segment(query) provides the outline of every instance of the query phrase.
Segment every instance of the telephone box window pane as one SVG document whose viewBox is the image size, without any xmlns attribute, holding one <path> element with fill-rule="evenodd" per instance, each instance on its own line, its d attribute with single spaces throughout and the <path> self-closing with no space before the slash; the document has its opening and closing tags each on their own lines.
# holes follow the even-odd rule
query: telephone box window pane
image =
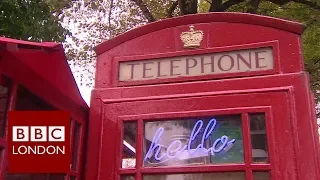
<svg viewBox="0 0 320 180">
<path fill-rule="evenodd" d="M 0 147 L 0 162 L 3 162 L 5 153 L 5 151 L 4 147 Z"/>
<path fill-rule="evenodd" d="M 123 146 L 122 159 L 122 168 L 134 168 L 136 165 L 136 131 L 137 123 L 135 122 L 124 122 L 123 125 L 124 134 L 123 137 Z"/>
<path fill-rule="evenodd" d="M 7 172 L 4 179 L 7 180 L 26 180 L 41 179 L 47 179 L 48 175 L 46 174 L 35 174 L 37 173 L 31 174 L 23 174 L 9 173 Z"/>
<path fill-rule="evenodd" d="M 270 174 L 269 172 L 255 172 L 253 173 L 254 179 L 255 180 L 270 180 L 271 179 Z"/>
<path fill-rule="evenodd" d="M 80 145 L 81 126 L 80 124 L 75 121 L 74 120 L 75 124 L 74 122 L 73 141 L 73 146 L 72 157 L 72 161 L 71 168 L 76 171 L 77 171 L 78 156 Z"/>
<path fill-rule="evenodd" d="M 65 174 L 48 174 L 49 178 L 48 176 L 48 180 L 64 180 L 65 178 Z"/>
<path fill-rule="evenodd" d="M 166 119 L 157 121 L 145 121 L 144 127 L 145 131 L 144 136 L 144 148 L 143 163 L 144 167 L 173 166 L 196 165 L 214 164 L 233 163 L 243 163 L 243 146 L 241 122 L 241 115 L 228 115 L 224 116 L 201 117 L 197 118 L 186 118 L 167 120 Z"/>
<path fill-rule="evenodd" d="M 252 150 L 252 161 L 255 163 L 263 163 L 268 162 L 268 153 L 267 140 L 266 133 L 265 118 L 265 114 L 263 113 L 259 113 L 257 114 L 251 114 L 250 117 L 250 123 Z"/>
<path fill-rule="evenodd" d="M 0 94 L 0 137 L 4 137 L 5 135 L 6 129 L 7 113 L 9 101 L 10 87 L 11 81 L 7 78 L 4 76 L 1 77 Z"/>
<path fill-rule="evenodd" d="M 20 85 L 19 86 L 17 92 L 17 98 L 15 108 L 15 110 L 21 111 L 24 110 L 56 110 L 56 108 L 55 108 L 49 104 L 44 100 L 34 94 L 27 89 Z"/>
<path fill-rule="evenodd" d="M 39 174 L 34 173 L 26 174 L 16 174 L 6 173 L 5 176 L 4 180 L 65 180 L 65 174 L 47 174 L 43 173 Z"/>
<path fill-rule="evenodd" d="M 135 176 L 121 176 L 121 180 L 135 180 Z"/>
<path fill-rule="evenodd" d="M 76 122 L 72 119 L 71 118 L 70 123 L 70 147 L 73 147 L 71 145 L 73 145 L 73 141 L 72 138 L 74 137 L 72 137 L 74 133 L 73 128 L 72 130 L 73 124 Z M 71 153 L 70 166 L 71 169 L 72 165 L 72 159 L 73 161 L 72 156 L 73 156 Z"/>
<path fill-rule="evenodd" d="M 245 180 L 245 173 L 243 172 L 227 172 L 223 173 L 208 173 L 188 174 L 180 174 L 156 175 L 145 175 L 143 176 L 143 180 L 214 180 Z"/>
<path fill-rule="evenodd" d="M 70 145 L 73 141 L 72 140 L 73 131 L 72 130 L 72 125 L 73 127 L 74 120 L 71 119 L 70 122 Z"/>
</svg>

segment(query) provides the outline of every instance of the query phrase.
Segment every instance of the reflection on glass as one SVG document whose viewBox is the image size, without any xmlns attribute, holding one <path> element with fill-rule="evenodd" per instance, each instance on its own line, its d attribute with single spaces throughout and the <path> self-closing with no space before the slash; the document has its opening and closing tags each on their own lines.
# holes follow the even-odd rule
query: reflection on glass
<svg viewBox="0 0 320 180">
<path fill-rule="evenodd" d="M 1 79 L 0 90 L 0 137 L 4 137 L 5 133 L 7 117 L 7 111 L 9 99 L 10 84 L 10 80 L 4 76 L 3 75 Z"/>
<path fill-rule="evenodd" d="M 63 174 L 49 174 L 48 176 L 48 180 L 65 180 L 65 175 Z M 70 178 L 70 180 L 76 180 L 71 178 Z"/>
<path fill-rule="evenodd" d="M 74 132 L 73 139 L 73 143 L 72 141 L 73 145 L 72 158 L 72 164 L 71 168 L 76 171 L 77 170 L 78 158 L 79 151 L 80 145 L 81 126 L 77 121 L 74 121 L 75 125 L 74 124 L 74 129 L 73 134 Z"/>
<path fill-rule="evenodd" d="M 0 147 L 0 162 L 3 162 L 3 160 L 5 157 L 4 158 L 5 152 L 5 151 L 4 147 Z"/>
<path fill-rule="evenodd" d="M 122 163 L 122 168 L 134 168 L 136 164 L 136 129 L 137 123 L 135 122 L 124 122 L 123 125 L 124 132 L 123 139 L 123 144 Z"/>
<path fill-rule="evenodd" d="M 121 176 L 121 180 L 135 180 L 135 177 L 133 176 Z"/>
<path fill-rule="evenodd" d="M 24 87 L 20 85 L 18 87 L 17 94 L 17 98 L 15 106 L 15 110 L 20 110 L 18 111 L 25 110 L 57 110 L 47 102 L 30 91 Z"/>
<path fill-rule="evenodd" d="M 44 174 L 46 173 L 38 174 L 35 173 L 31 174 L 13 174 L 7 172 L 4 179 L 7 180 L 65 180 L 65 174 Z M 77 180 L 75 179 L 69 178 L 71 179 L 69 180 Z"/>
<path fill-rule="evenodd" d="M 193 118 L 184 118 L 171 120 L 149 121 L 145 122 L 144 127 L 145 131 L 143 164 L 145 167 L 168 166 L 194 165 L 209 164 L 236 163 L 243 163 L 243 147 L 241 121 L 241 115 L 233 115 L 231 116 L 222 116 Z"/>
<path fill-rule="evenodd" d="M 265 117 L 264 113 L 259 113 L 257 114 L 252 114 L 249 116 L 250 118 L 251 141 L 252 145 L 252 161 L 255 163 L 264 162 L 268 162 L 268 151 L 266 133 L 265 121 Z"/>
<path fill-rule="evenodd" d="M 253 172 L 254 180 L 270 180 L 271 179 L 270 174 L 269 172 Z"/>
<path fill-rule="evenodd" d="M 218 180 L 245 180 L 245 173 L 243 172 L 228 172 L 224 173 L 208 173 L 190 174 L 179 174 L 161 175 L 145 175 L 143 176 L 143 180 L 213 180 L 211 179 Z"/>
</svg>

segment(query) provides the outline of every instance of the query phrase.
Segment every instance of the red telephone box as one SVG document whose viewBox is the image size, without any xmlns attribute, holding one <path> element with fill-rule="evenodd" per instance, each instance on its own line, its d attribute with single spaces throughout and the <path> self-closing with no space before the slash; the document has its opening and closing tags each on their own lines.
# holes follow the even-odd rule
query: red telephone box
<svg viewBox="0 0 320 180">
<path fill-rule="evenodd" d="M 137 28 L 99 45 L 95 48 L 98 56 L 96 83 L 92 96 L 89 125 L 89 137 L 86 166 L 86 179 L 131 180 L 192 180 L 196 179 L 235 180 L 320 180 L 319 146 L 313 96 L 310 90 L 308 74 L 304 72 L 303 60 L 301 50 L 301 35 L 304 29 L 301 24 L 284 20 L 254 15 L 234 13 L 211 13 L 185 16 L 161 21 Z"/>
<path fill-rule="evenodd" d="M 89 108 L 82 98 L 67 61 L 62 44 L 47 42 L 40 43 L 25 41 L 2 37 L 0 37 L 0 180 L 74 180 L 83 178 L 83 170 L 84 148 Z M 65 174 L 45 173 L 26 173 L 24 174 L 8 172 L 8 156 L 9 152 L 8 148 L 9 132 L 8 121 L 7 117 L 8 111 L 56 111 L 56 110 L 69 112 L 71 117 L 70 121 L 71 143 L 71 148 L 70 168 L 69 172 Z M 27 166 L 32 166 L 35 162 L 20 162 Z"/>
</svg>

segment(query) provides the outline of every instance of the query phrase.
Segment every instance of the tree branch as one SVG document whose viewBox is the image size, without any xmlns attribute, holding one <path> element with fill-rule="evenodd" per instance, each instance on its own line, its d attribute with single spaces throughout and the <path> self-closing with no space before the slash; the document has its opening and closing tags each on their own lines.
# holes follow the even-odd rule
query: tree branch
<svg viewBox="0 0 320 180">
<path fill-rule="evenodd" d="M 132 1 L 136 3 L 136 4 L 141 10 L 146 19 L 150 22 L 152 22 L 156 21 L 152 14 L 150 12 L 148 8 L 145 3 L 141 0 L 130 0 Z"/>
<path fill-rule="evenodd" d="M 198 5 L 198 1 L 196 0 L 178 0 L 180 9 L 181 11 L 181 15 L 194 14 L 198 13 L 197 12 Z"/>
<path fill-rule="evenodd" d="M 317 4 L 317 3 L 306 0 L 268 0 L 268 1 L 278 5 L 281 6 L 286 4 L 290 2 L 294 2 L 306 5 L 310 7 L 311 8 L 318 10 L 320 10 L 320 5 Z"/>
<path fill-rule="evenodd" d="M 175 1 L 167 11 L 167 17 L 169 18 L 173 17 L 173 13 L 176 8 L 177 7 L 179 3 L 178 1 L 179 0 Z"/>
<path fill-rule="evenodd" d="M 281 6 L 282 6 L 290 2 L 290 0 L 268 0 L 268 1 L 278 5 Z"/>
<path fill-rule="evenodd" d="M 212 12 L 221 12 L 225 11 L 232 6 L 236 4 L 238 4 L 245 1 L 246 0 L 230 0 L 226 2 L 225 1 L 222 5 L 221 3 L 221 6 L 214 11 L 209 11 Z"/>
<path fill-rule="evenodd" d="M 255 14 L 256 13 L 258 8 L 261 1 L 262 0 L 252 0 L 249 2 L 249 6 L 247 12 L 250 13 Z"/>
<path fill-rule="evenodd" d="M 209 9 L 209 12 L 213 12 L 217 11 L 220 7 L 222 3 L 222 0 L 212 0 L 212 2 Z"/>
<path fill-rule="evenodd" d="M 110 28 L 111 24 L 111 19 L 112 11 L 114 4 L 114 0 L 111 0 L 110 5 L 110 7 L 108 17 L 108 25 Z"/>
<path fill-rule="evenodd" d="M 311 8 L 318 10 L 320 10 L 320 5 L 319 5 L 315 2 L 313 2 L 305 0 L 291 0 L 291 1 L 302 4 L 309 6 Z"/>
</svg>

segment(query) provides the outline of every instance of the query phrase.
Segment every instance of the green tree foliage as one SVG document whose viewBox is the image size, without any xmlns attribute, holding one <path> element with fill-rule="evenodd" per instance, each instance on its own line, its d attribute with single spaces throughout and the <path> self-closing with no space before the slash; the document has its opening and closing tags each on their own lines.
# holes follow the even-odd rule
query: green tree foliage
<svg viewBox="0 0 320 180">
<path fill-rule="evenodd" d="M 0 35 L 13 38 L 25 40 L 29 40 L 41 42 L 42 41 L 54 41 L 63 42 L 69 33 L 69 31 L 62 27 L 60 23 L 59 14 L 63 8 L 66 8 L 69 1 L 44 0 L 0 0 Z"/>
</svg>

